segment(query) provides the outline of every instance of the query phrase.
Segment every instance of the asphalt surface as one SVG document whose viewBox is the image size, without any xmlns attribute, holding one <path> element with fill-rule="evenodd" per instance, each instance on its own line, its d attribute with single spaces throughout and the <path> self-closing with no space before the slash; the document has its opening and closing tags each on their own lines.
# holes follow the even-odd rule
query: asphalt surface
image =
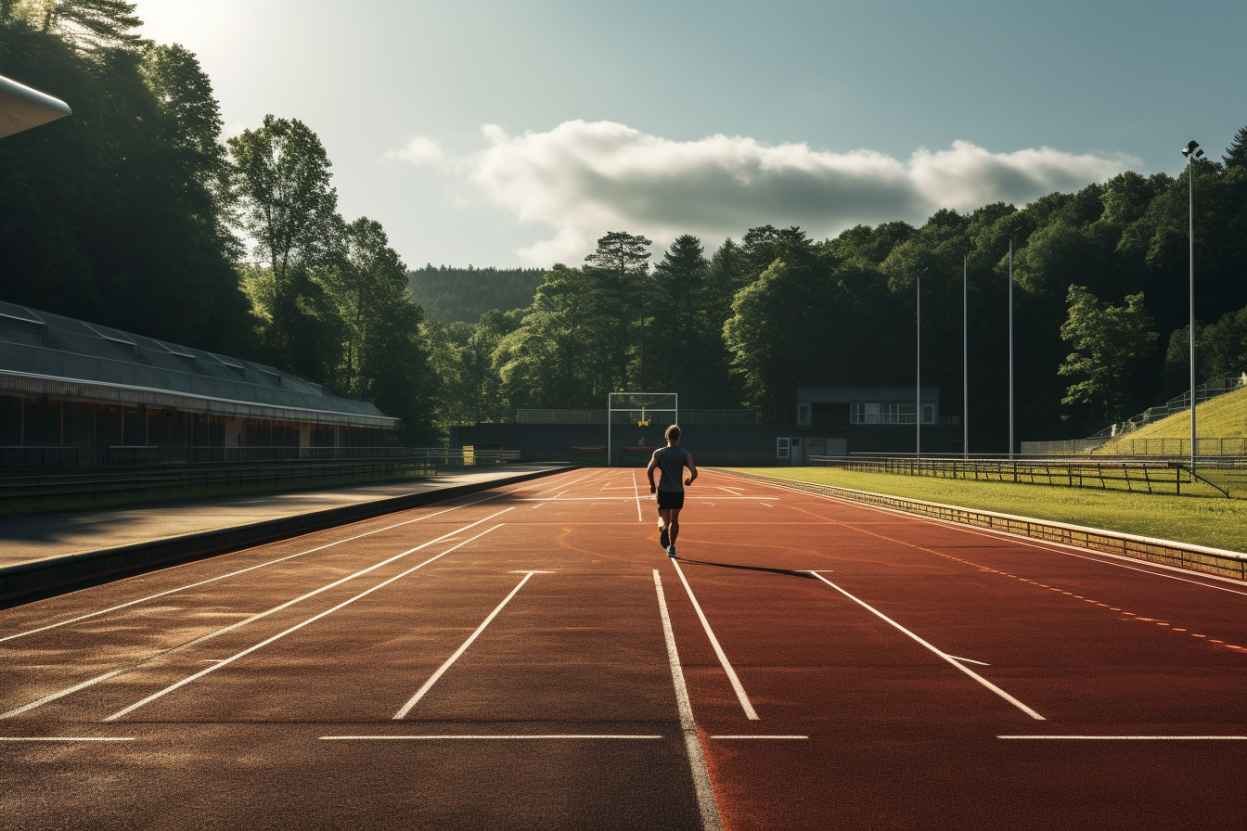
<svg viewBox="0 0 1247 831">
<path fill-rule="evenodd" d="M 1247 585 L 950 526 L 709 471 L 688 492 L 678 566 L 661 553 L 642 471 L 578 470 L 171 568 L 0 612 L 0 820 L 2 828 L 850 828 L 1235 828 L 1247 817 L 1247 695 Z"/>
</svg>

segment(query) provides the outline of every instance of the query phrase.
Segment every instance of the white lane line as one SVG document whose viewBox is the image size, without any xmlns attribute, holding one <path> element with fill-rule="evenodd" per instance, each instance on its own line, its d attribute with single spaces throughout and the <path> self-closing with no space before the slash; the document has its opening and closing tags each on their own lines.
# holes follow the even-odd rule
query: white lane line
<svg viewBox="0 0 1247 831">
<path fill-rule="evenodd" d="M 524 586 L 537 572 L 529 570 L 511 591 L 493 610 L 460 646 L 425 682 L 417 691 L 398 711 L 393 717 L 393 721 L 404 719 L 415 706 L 432 688 L 450 668 L 467 650 Z"/>
<path fill-rule="evenodd" d="M 735 487 L 729 486 L 715 486 L 721 489 L 739 495 L 743 493 L 743 489 Z"/>
<path fill-rule="evenodd" d="M 634 471 L 631 477 L 636 502 L 637 518 L 638 523 L 643 521 L 641 505 L 641 499 L 635 471 Z"/>
<path fill-rule="evenodd" d="M 737 675 L 720 644 L 711 627 L 677 560 L 671 561 L 692 603 L 694 609 L 701 622 L 710 643 L 733 688 L 744 713 L 749 720 L 759 720 L 759 717 L 749 699 Z"/>
<path fill-rule="evenodd" d="M 33 710 L 82 690 L 144 666 L 156 660 L 175 654 L 243 627 L 395 561 L 456 535 L 513 509 L 507 508 L 454 530 L 299 596 L 229 625 L 150 656 L 139 661 L 99 675 L 26 704 L 0 714 L 0 720 L 11 718 Z"/>
<path fill-rule="evenodd" d="M 710 735 L 711 740 L 775 740 L 786 741 L 809 740 L 809 735 Z"/>
<path fill-rule="evenodd" d="M 660 575 L 656 568 L 652 572 L 672 678 L 684 743 L 694 783 L 703 831 L 721 831 L 722 825 L 706 763 L 697 733 L 691 705 L 681 665 Z"/>
<path fill-rule="evenodd" d="M 946 662 L 982 685 L 1035 720 L 1045 720 L 1042 715 L 996 685 L 948 654 L 942 651 L 881 612 L 837 585 L 817 572 L 809 572 L 818 579 L 910 638 Z"/>
<path fill-rule="evenodd" d="M 585 741 L 607 740 L 638 741 L 661 740 L 664 736 L 657 734 L 488 734 L 466 735 L 430 735 L 332 735 L 318 737 L 322 741 L 539 741 L 562 740 Z"/>
<path fill-rule="evenodd" d="M 947 657 L 956 661 L 964 662 L 982 666 L 991 666 L 990 663 L 979 660 L 971 659 L 959 656 L 948 654 Z"/>
<path fill-rule="evenodd" d="M 1247 735 L 998 735 L 997 739 L 1006 740 L 1065 741 L 1247 741 Z"/>
<path fill-rule="evenodd" d="M 50 624 L 0 637 L 0 643 L 28 636 L 93 618 L 167 596 L 237 576 L 263 568 L 396 528 L 430 519 L 449 512 L 498 498 L 502 494 L 495 494 L 487 497 L 447 508 L 442 510 L 334 541 L 302 551 L 202 580 L 156 593 L 103 609 Z"/>
<path fill-rule="evenodd" d="M 446 556 L 464 546 L 504 526 L 500 524 L 491 527 L 468 539 L 462 541 L 442 552 L 351 597 L 344 601 L 235 654 L 186 677 L 106 717 L 103 721 L 110 722 L 115 721 L 211 673 L 221 669 L 349 605 Z"/>
<path fill-rule="evenodd" d="M 0 742 L 103 742 L 107 743 L 114 742 L 131 742 L 136 740 L 132 737 L 4 737 L 0 736 Z"/>
<path fill-rule="evenodd" d="M 575 479 L 569 482 L 560 482 L 550 487 L 538 489 L 534 492 L 539 493 L 561 490 L 568 488 L 575 484 L 583 482 L 593 477 L 596 473 L 596 470 L 586 475 Z"/>
</svg>

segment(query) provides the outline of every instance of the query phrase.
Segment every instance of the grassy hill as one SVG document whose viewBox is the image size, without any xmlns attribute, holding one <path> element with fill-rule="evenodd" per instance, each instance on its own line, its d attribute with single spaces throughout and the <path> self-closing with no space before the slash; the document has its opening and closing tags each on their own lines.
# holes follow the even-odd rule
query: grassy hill
<svg viewBox="0 0 1247 831">
<path fill-rule="evenodd" d="M 1197 408 L 1197 430 L 1201 438 L 1247 438 L 1247 387 L 1222 395 L 1199 404 Z M 1189 411 L 1181 411 L 1111 440 L 1095 452 L 1105 454 L 1146 452 L 1140 446 L 1140 439 L 1188 439 L 1190 434 Z"/>
</svg>

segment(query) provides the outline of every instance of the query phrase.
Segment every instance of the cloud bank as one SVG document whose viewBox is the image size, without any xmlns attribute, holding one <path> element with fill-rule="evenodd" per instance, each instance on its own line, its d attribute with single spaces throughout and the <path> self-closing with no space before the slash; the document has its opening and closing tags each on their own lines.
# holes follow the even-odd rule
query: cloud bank
<svg viewBox="0 0 1247 831">
<path fill-rule="evenodd" d="M 486 149 L 446 166 L 476 185 L 487 198 L 522 221 L 546 227 L 547 237 L 516 252 L 531 263 L 579 262 L 604 231 L 622 229 L 645 234 L 662 247 L 680 233 L 695 233 L 710 245 L 757 224 L 800 225 L 815 237 L 833 235 L 852 225 L 901 219 L 919 224 L 938 208 L 969 210 L 994 201 L 1023 204 L 1052 191 L 1067 191 L 1109 178 L 1136 162 L 1128 157 L 1069 153 L 1045 147 L 996 154 L 970 142 L 956 141 L 946 150 L 919 149 L 906 160 L 869 150 L 834 152 L 813 149 L 805 143 L 768 145 L 748 137 L 716 135 L 690 141 L 667 140 L 616 122 L 573 120 L 546 131 L 511 135 L 495 124 L 482 127 Z M 422 163 L 444 162 L 416 152 Z"/>
</svg>

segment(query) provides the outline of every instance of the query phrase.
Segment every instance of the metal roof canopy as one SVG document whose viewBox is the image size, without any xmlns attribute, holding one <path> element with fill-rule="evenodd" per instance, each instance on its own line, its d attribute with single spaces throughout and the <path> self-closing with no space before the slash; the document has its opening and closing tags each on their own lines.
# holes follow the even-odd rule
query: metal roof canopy
<svg viewBox="0 0 1247 831">
<path fill-rule="evenodd" d="M 0 139 L 56 120 L 71 114 L 71 110 L 65 102 L 0 75 Z"/>
</svg>

